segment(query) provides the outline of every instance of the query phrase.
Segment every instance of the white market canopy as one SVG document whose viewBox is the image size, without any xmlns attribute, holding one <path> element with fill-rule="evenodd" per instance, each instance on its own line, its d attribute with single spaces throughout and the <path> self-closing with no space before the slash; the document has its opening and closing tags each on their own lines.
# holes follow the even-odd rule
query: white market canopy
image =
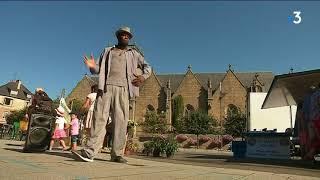
<svg viewBox="0 0 320 180">
<path fill-rule="evenodd" d="M 300 72 L 288 74 L 278 75 L 274 77 L 273 81 L 266 97 L 262 106 L 262 109 L 272 108 L 279 107 L 295 105 L 303 100 L 307 94 L 312 92 L 311 87 L 319 88 L 320 80 L 320 69 L 315 70 Z"/>
</svg>

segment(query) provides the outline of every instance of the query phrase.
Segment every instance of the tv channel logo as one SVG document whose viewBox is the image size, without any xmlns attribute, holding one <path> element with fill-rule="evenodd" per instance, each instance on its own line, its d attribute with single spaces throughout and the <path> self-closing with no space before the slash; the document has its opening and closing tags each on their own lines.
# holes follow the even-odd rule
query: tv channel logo
<svg viewBox="0 0 320 180">
<path fill-rule="evenodd" d="M 289 15 L 288 17 L 288 21 L 289 23 L 300 24 L 302 22 L 301 11 L 293 11 L 293 15 Z"/>
</svg>

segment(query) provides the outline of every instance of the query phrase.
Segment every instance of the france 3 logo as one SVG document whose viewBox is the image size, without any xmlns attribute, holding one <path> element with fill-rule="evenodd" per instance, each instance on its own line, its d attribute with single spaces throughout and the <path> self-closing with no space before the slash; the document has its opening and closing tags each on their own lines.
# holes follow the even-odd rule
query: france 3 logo
<svg viewBox="0 0 320 180">
<path fill-rule="evenodd" d="M 289 15 L 288 17 L 288 21 L 289 23 L 300 24 L 302 22 L 301 11 L 293 11 L 293 15 Z"/>
</svg>

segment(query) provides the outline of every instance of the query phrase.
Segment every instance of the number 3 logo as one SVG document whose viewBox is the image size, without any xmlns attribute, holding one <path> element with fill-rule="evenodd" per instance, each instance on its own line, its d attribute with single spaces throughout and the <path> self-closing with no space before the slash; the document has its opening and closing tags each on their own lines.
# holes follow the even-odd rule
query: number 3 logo
<svg viewBox="0 0 320 180">
<path fill-rule="evenodd" d="M 302 20 L 301 15 L 300 17 L 301 12 L 299 11 L 294 11 L 293 13 L 295 16 L 295 18 L 293 22 L 295 24 L 300 24 Z"/>
</svg>

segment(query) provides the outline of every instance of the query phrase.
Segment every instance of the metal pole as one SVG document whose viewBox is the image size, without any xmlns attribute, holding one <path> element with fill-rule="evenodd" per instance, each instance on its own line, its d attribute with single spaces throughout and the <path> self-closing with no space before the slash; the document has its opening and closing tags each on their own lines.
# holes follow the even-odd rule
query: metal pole
<svg viewBox="0 0 320 180">
<path fill-rule="evenodd" d="M 290 125 L 291 131 L 291 135 L 293 135 L 293 127 L 292 114 L 292 109 L 291 105 L 289 106 L 290 112 Z"/>
<path fill-rule="evenodd" d="M 220 101 L 220 145 L 221 147 L 219 148 L 222 148 L 222 119 L 221 112 L 222 104 L 221 106 L 222 102 L 221 104 L 222 99 L 221 92 L 220 90 L 220 95 L 219 99 Z"/>
</svg>

